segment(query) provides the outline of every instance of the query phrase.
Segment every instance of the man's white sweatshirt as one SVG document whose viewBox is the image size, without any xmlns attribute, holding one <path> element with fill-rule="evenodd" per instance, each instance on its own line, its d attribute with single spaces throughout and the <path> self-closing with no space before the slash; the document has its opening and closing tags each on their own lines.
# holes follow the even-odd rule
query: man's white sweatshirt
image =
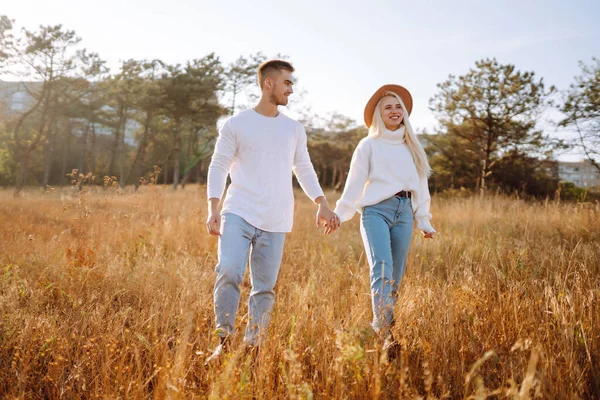
<svg viewBox="0 0 600 400">
<path fill-rule="evenodd" d="M 398 192 L 403 190 L 412 193 L 412 206 L 418 229 L 427 232 L 435 232 L 430 223 L 430 195 L 428 187 L 427 177 L 419 175 L 412 157 L 405 141 L 405 129 L 404 125 L 395 131 L 385 130 L 380 137 L 367 137 L 361 140 L 354 152 L 351 163 L 349 173 L 344 191 L 334 211 L 340 218 L 342 222 L 350 220 L 357 211 L 362 212 L 363 207 L 376 204 L 393 196 Z"/>
<path fill-rule="evenodd" d="M 270 232 L 290 232 L 293 224 L 294 198 L 292 183 L 292 172 L 295 174 L 302 188 L 312 201 L 323 195 L 307 149 L 307 138 L 303 125 L 279 112 L 277 117 L 267 117 L 258 113 L 253 109 L 247 109 L 227 119 L 220 131 L 209 168 L 207 189 L 208 197 L 221 199 L 225 190 L 227 175 L 231 176 L 231 183 L 228 188 L 221 212 L 236 214 L 258 229 Z"/>
</svg>

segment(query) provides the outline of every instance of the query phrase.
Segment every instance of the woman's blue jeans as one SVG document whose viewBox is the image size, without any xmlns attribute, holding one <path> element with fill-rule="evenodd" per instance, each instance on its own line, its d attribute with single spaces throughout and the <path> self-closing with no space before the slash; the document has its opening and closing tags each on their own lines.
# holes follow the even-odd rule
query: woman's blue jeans
<svg viewBox="0 0 600 400">
<path fill-rule="evenodd" d="M 370 268 L 370 280 L 372 297 L 373 317 L 372 327 L 377 331 L 388 329 L 394 323 L 394 307 L 396 303 L 398 290 L 405 271 L 406 263 L 411 241 L 414 220 L 410 198 L 393 197 L 371 206 L 367 206 L 363 208 L 361 219 L 361 233 Z"/>
</svg>

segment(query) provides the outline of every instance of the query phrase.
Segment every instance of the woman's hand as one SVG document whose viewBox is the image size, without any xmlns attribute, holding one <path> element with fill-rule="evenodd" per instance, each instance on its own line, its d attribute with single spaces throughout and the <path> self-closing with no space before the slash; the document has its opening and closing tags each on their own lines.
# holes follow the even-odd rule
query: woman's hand
<svg viewBox="0 0 600 400">
<path fill-rule="evenodd" d="M 340 221 L 338 216 L 331 209 L 326 199 L 322 195 L 314 201 L 319 205 L 318 208 L 316 218 L 316 225 L 318 228 L 322 226 L 326 228 L 324 234 L 326 235 L 330 234 L 336 230 L 340 225 Z"/>
<path fill-rule="evenodd" d="M 435 232 L 427 232 L 423 231 L 424 238 L 427 239 L 433 239 L 434 235 Z"/>
</svg>

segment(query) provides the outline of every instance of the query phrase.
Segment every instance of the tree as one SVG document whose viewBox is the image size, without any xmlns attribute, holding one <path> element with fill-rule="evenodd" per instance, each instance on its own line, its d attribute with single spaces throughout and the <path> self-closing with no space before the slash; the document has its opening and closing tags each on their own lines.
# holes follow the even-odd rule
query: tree
<svg viewBox="0 0 600 400">
<path fill-rule="evenodd" d="M 320 182 L 322 186 L 327 186 L 332 187 L 338 190 L 342 189 L 346 179 L 349 168 L 352 155 L 359 141 L 366 136 L 368 132 L 366 127 L 357 125 L 355 121 L 348 117 L 340 114 L 335 113 L 328 117 L 321 120 L 322 127 L 317 127 L 309 124 L 307 131 L 309 152 Z"/>
<path fill-rule="evenodd" d="M 558 187 L 558 163 L 550 158 L 542 159 L 522 154 L 517 150 L 512 150 L 502 155 L 494 167 L 494 174 L 497 178 L 495 182 L 497 186 L 506 192 L 515 192 L 536 196 L 549 196 L 553 195 Z"/>
<path fill-rule="evenodd" d="M 221 115 L 216 92 L 221 89 L 222 73 L 219 59 L 214 54 L 210 54 L 201 59 L 188 62 L 185 67 L 178 65 L 165 67 L 166 73 L 161 81 L 165 96 L 165 115 L 170 119 L 172 128 L 172 150 L 168 153 L 165 165 L 168 165 L 168 161 L 172 157 L 174 161 L 173 186 L 176 190 L 180 182 L 181 164 L 181 151 L 183 143 L 183 129 L 193 118 L 203 114 L 207 111 L 212 112 L 217 111 L 210 119 L 215 121 Z"/>
<path fill-rule="evenodd" d="M 11 59 L 13 46 L 13 36 L 11 33 L 13 26 L 13 21 L 4 15 L 0 15 L 0 72 L 10 59 Z"/>
<path fill-rule="evenodd" d="M 423 135 L 428 143 L 425 147 L 432 170 L 432 174 L 429 180 L 429 185 L 433 192 L 446 189 L 453 189 L 464 188 L 472 190 L 475 189 L 478 179 L 478 157 L 469 147 L 469 142 L 462 137 L 458 135 L 450 133 L 442 133 L 433 135 Z M 453 130 L 470 129 L 469 127 L 456 126 Z"/>
<path fill-rule="evenodd" d="M 133 106 L 137 109 L 138 113 L 137 120 L 142 127 L 140 133 L 137 138 L 138 143 L 135 158 L 124 182 L 129 183 L 132 175 L 135 179 L 135 189 L 139 187 L 140 183 L 139 179 L 143 172 L 142 170 L 145 163 L 147 149 L 150 144 L 157 130 L 154 126 L 155 120 L 161 113 L 165 97 L 161 83 L 161 78 L 164 73 L 164 63 L 158 60 L 151 60 L 153 61 L 130 62 L 130 66 L 131 70 L 135 70 L 138 78 L 131 87 L 131 94 L 133 101 Z"/>
<path fill-rule="evenodd" d="M 484 59 L 476 63 L 476 68 L 472 69 L 465 75 L 457 77 L 450 74 L 448 81 L 438 84 L 440 92 L 430 100 L 431 108 L 437 115 L 445 133 L 455 135 L 464 139 L 469 149 L 476 155 L 479 169 L 476 187 L 483 193 L 486 187 L 486 180 L 493 172 L 493 166 L 502 153 L 512 150 L 518 150 L 522 153 L 539 149 L 544 143 L 545 138 L 536 127 L 540 112 L 546 101 L 549 93 L 555 91 L 552 86 L 548 92 L 544 91 L 543 79 L 536 80 L 534 72 L 518 72 L 512 64 L 500 65 L 496 59 Z"/>
<path fill-rule="evenodd" d="M 203 162 L 210 154 L 217 136 L 216 123 L 220 117 L 227 114 L 227 110 L 218 101 L 217 92 L 223 88 L 224 70 L 218 58 L 213 53 L 201 59 L 193 60 L 192 64 L 193 68 L 188 71 L 197 79 L 203 82 L 204 89 L 204 96 L 198 99 L 192 109 L 187 122 L 187 151 L 184 158 L 185 169 L 182 181 L 183 188 L 195 166 Z M 196 168 L 197 175 L 201 172 Z"/>
<path fill-rule="evenodd" d="M 96 172 L 96 156 L 97 128 L 101 126 L 110 126 L 111 122 L 109 119 L 107 110 L 105 109 L 106 103 L 105 85 L 102 84 L 106 79 L 107 70 L 103 65 L 94 73 L 90 73 L 88 85 L 85 88 L 84 92 L 76 96 L 83 112 L 83 117 L 87 123 L 86 131 L 89 135 L 89 147 L 88 144 L 88 137 L 82 140 L 84 148 L 80 164 L 81 168 L 80 171 Z"/>
<path fill-rule="evenodd" d="M 226 83 L 225 90 L 230 93 L 231 97 L 230 115 L 234 114 L 236 110 L 236 97 L 250 85 L 256 81 L 257 70 L 260 65 L 266 58 L 260 51 L 256 54 L 248 57 L 241 56 L 229 65 L 225 71 Z"/>
<path fill-rule="evenodd" d="M 81 40 L 72 30 L 64 30 L 60 24 L 53 26 L 41 26 L 38 32 L 24 31 L 23 43 L 16 51 L 15 56 L 21 78 L 32 80 L 39 82 L 37 86 L 26 88 L 34 101 L 30 108 L 19 116 L 13 129 L 14 149 L 15 158 L 19 164 L 15 187 L 15 195 L 19 194 L 26 181 L 27 174 L 32 154 L 39 146 L 43 144 L 49 131 L 55 126 L 59 108 L 57 104 L 61 96 L 65 96 L 74 86 L 82 84 L 88 76 L 96 74 L 103 62 L 94 54 L 88 54 L 86 50 L 78 47 Z"/>
<path fill-rule="evenodd" d="M 106 96 L 106 101 L 112 111 L 110 118 L 112 120 L 110 124 L 113 131 L 114 140 L 112 145 L 108 167 L 108 174 L 111 176 L 117 175 L 119 180 L 120 187 L 124 187 L 127 183 L 126 173 L 125 150 L 125 133 L 127 125 L 134 107 L 135 97 L 134 91 L 140 84 L 140 62 L 132 59 L 122 62 L 119 73 L 118 73 L 102 84 L 106 87 L 104 92 Z"/>
<path fill-rule="evenodd" d="M 95 172 L 97 132 L 98 126 L 107 124 L 104 109 L 105 104 L 101 82 L 108 72 L 103 62 L 96 54 L 90 54 L 80 59 L 80 73 L 85 76 L 63 77 L 57 80 L 54 87 L 54 96 L 51 114 L 51 123 L 43 139 L 44 171 L 41 187 L 46 188 L 50 181 L 53 163 L 60 162 L 60 155 L 65 160 L 65 154 L 71 146 L 71 136 L 75 136 L 75 130 L 69 128 L 79 124 L 83 128 L 78 130 L 79 147 L 77 168 L 80 173 Z M 64 167 L 61 171 L 61 175 L 67 174 Z M 64 154 L 59 154 L 62 146 Z"/>
<path fill-rule="evenodd" d="M 600 59 L 594 58 L 592 64 L 587 65 L 580 61 L 581 75 L 575 76 L 575 83 L 571 85 L 567 93 L 565 103 L 559 108 L 566 116 L 559 125 L 565 127 L 573 127 L 576 129 L 578 136 L 572 143 L 573 147 L 580 148 L 585 154 L 588 160 L 600 171 Z"/>
</svg>

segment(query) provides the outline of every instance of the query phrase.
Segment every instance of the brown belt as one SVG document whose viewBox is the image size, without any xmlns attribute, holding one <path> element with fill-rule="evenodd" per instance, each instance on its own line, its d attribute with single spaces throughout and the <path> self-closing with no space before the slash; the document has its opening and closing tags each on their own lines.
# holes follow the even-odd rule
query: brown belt
<svg viewBox="0 0 600 400">
<path fill-rule="evenodd" d="M 394 196 L 394 197 L 409 198 L 411 198 L 411 192 L 407 192 L 403 190 L 399 192 L 397 192 Z"/>
</svg>

